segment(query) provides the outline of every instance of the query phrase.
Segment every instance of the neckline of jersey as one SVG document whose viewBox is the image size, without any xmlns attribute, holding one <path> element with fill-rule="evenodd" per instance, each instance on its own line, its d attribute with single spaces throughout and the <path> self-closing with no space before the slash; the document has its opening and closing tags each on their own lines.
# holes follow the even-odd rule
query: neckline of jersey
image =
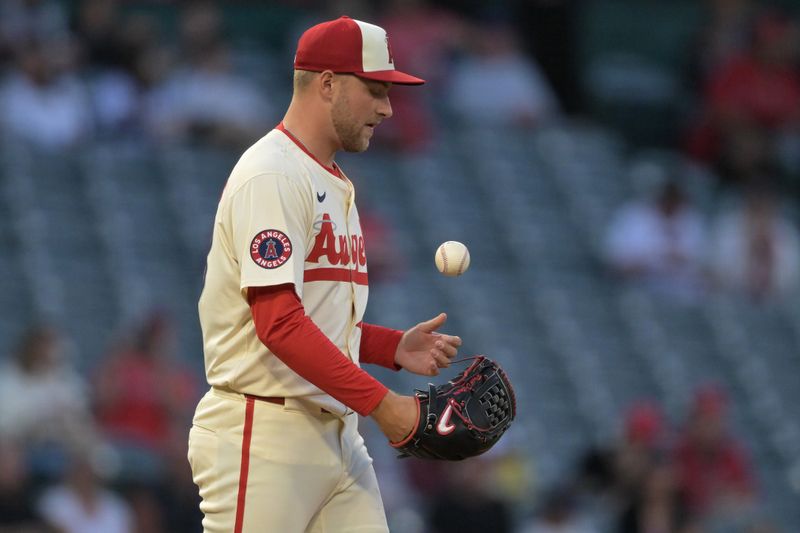
<svg viewBox="0 0 800 533">
<path fill-rule="evenodd" d="M 284 126 L 283 122 L 281 122 L 274 128 L 282 132 L 292 141 L 305 153 L 319 165 L 331 174 L 340 179 L 344 179 L 341 171 L 334 161 L 332 168 L 325 165 L 315 156 L 308 150 L 306 146 L 289 131 Z"/>
</svg>

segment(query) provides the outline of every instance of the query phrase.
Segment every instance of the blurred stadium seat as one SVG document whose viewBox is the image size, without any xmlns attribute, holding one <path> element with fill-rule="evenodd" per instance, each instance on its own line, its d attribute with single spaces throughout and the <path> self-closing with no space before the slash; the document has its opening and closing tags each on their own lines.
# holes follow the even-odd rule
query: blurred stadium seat
<svg viewBox="0 0 800 533">
<path fill-rule="evenodd" d="M 626 157 L 620 141 L 609 132 L 579 123 L 565 123 L 531 134 L 450 130 L 445 149 L 402 160 L 379 150 L 342 162 L 356 180 L 364 180 L 366 200 L 392 222 L 411 270 L 405 280 L 373 286 L 368 316 L 399 328 L 443 308 L 450 313 L 449 330 L 461 332 L 467 353 L 490 353 L 506 365 L 519 386 L 521 423 L 517 426 L 542 469 L 543 483 L 563 477 L 585 445 L 613 438 L 621 410 L 639 397 L 654 397 L 662 401 L 671 417 L 680 418 L 692 386 L 712 379 L 726 384 L 734 394 L 736 429 L 756 455 L 769 507 L 790 520 L 799 518 L 786 472 L 800 461 L 800 383 L 798 347 L 800 316 L 796 303 L 754 307 L 720 295 L 699 306 L 676 303 L 609 279 L 597 260 L 598 230 L 635 185 L 624 180 L 629 165 L 642 161 L 646 153 Z M 133 316 L 153 305 L 169 306 L 180 319 L 183 355 L 196 365 L 202 357 L 195 308 L 215 205 L 233 159 L 228 155 L 185 147 L 164 149 L 99 143 L 80 154 L 46 155 L 7 145 L 0 160 L 1 203 L 0 239 L 6 252 L 0 258 L 0 303 L 13 311 L 0 327 L 0 345 L 8 347 L 24 323 L 35 316 L 51 316 L 64 323 L 87 366 L 103 351 L 118 317 Z M 436 243 L 449 239 L 463 240 L 471 249 L 473 267 L 462 279 L 444 281 L 433 268 L 431 253 Z M 419 379 L 392 375 L 390 386 L 420 386 Z"/>
</svg>

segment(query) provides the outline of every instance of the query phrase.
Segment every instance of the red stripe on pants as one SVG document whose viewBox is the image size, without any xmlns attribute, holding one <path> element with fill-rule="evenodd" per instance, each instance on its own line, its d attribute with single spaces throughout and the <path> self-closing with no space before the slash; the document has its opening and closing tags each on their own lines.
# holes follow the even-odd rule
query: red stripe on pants
<svg viewBox="0 0 800 533">
<path fill-rule="evenodd" d="M 242 451 L 236 513 L 234 533 L 241 533 L 243 526 L 243 520 L 249 468 L 249 453 L 251 438 L 253 420 L 254 402 L 254 398 L 247 398 L 246 403 L 245 417 L 242 441 Z"/>
</svg>

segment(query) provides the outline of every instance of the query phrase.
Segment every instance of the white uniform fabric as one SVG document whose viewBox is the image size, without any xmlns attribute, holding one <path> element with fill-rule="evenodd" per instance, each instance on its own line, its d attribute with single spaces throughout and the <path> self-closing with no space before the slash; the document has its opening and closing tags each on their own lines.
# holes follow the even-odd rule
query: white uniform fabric
<svg viewBox="0 0 800 533">
<path fill-rule="evenodd" d="M 205 533 L 331 533 L 335 532 L 388 533 L 388 527 L 375 474 L 362 437 L 358 433 L 358 415 L 352 413 L 342 418 L 323 412 L 311 413 L 213 389 L 201 400 L 189 438 L 189 459 L 202 500 L 200 507 L 204 514 L 203 525 Z"/>
<path fill-rule="evenodd" d="M 354 200 L 354 190 L 350 181 L 333 175 L 309 155 L 282 131 L 273 130 L 245 152 L 233 170 L 222 196 L 216 215 L 204 289 L 198 306 L 204 341 L 206 374 L 210 384 L 220 389 L 261 396 L 287 397 L 290 402 L 310 403 L 342 416 L 349 412 L 345 406 L 296 374 L 268 350 L 257 336 L 246 296 L 246 288 L 293 283 L 307 314 L 321 330 L 345 355 L 358 364 L 361 330 L 355 325 L 362 320 L 368 299 L 367 270 L 364 241 Z"/>
<path fill-rule="evenodd" d="M 190 433 L 188 457 L 201 498 L 205 533 L 251 533 L 273 531 L 284 533 L 318 533 L 338 531 L 389 532 L 371 459 L 357 428 L 358 417 L 354 412 L 295 373 L 266 348 L 257 335 L 247 298 L 247 288 L 293 283 L 308 316 L 341 351 L 357 364 L 361 337 L 360 327 L 368 296 L 365 248 L 351 183 L 327 170 L 282 130 L 273 130 L 248 150 L 233 169 L 219 204 L 199 312 L 203 335 L 207 378 L 212 388 L 198 404 Z M 284 406 L 264 401 L 262 397 L 283 397 Z"/>
</svg>

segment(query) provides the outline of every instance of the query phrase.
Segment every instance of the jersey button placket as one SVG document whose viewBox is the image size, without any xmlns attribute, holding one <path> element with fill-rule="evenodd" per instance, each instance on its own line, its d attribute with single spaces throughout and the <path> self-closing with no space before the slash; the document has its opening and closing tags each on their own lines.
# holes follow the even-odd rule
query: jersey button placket
<svg viewBox="0 0 800 533">
<path fill-rule="evenodd" d="M 353 264 L 353 268 L 349 269 L 351 304 L 351 316 L 346 340 L 348 348 L 348 351 L 353 352 L 353 347 L 351 346 L 352 336 L 356 322 L 356 303 L 355 282 L 354 278 L 359 266 L 357 257 L 358 253 L 356 249 L 356 259 Z M 351 182 L 347 181 L 349 192 L 347 199 L 345 211 L 346 223 L 346 229 L 348 250 L 351 260 L 353 257 L 351 230 L 351 222 L 352 210 L 355 204 L 354 199 L 354 188 Z M 351 352 L 351 361 L 353 358 Z"/>
</svg>

